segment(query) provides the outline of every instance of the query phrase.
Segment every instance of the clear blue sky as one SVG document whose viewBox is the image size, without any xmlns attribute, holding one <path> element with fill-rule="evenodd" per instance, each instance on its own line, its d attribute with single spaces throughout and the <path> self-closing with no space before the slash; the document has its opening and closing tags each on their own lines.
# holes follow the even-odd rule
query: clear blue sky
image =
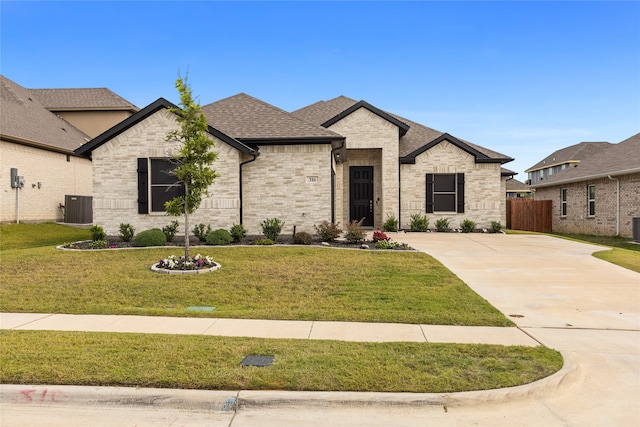
<svg viewBox="0 0 640 427">
<path fill-rule="evenodd" d="M 28 88 L 106 87 L 141 108 L 162 96 L 177 103 L 178 97 L 173 84 L 179 72 L 189 71 L 189 82 L 203 105 L 242 91 L 288 111 L 340 95 L 369 102 L 377 107 L 516 158 L 505 166 L 520 173 L 516 179 L 527 179 L 523 171 L 557 149 L 583 141 L 618 142 L 640 132 L 640 2 L 548 2 L 179 2 L 123 1 L 101 2 L 1 2 L 0 70 L 3 75 Z"/>
</svg>

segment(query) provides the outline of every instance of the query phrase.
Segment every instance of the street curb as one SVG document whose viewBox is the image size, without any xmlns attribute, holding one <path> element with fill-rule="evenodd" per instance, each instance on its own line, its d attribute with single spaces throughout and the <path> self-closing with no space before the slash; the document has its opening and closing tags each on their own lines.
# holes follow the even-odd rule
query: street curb
<svg viewBox="0 0 640 427">
<path fill-rule="evenodd" d="M 501 389 L 451 393 L 389 393 L 367 392 L 259 391 L 246 390 L 240 391 L 195 390 L 119 387 L 44 385 L 24 385 L 0 384 L 0 404 L 21 405 L 25 406 L 76 405 L 95 407 L 152 407 L 160 409 L 176 409 L 203 412 L 231 412 L 268 408 L 318 407 L 322 408 L 341 407 L 412 407 L 416 408 L 436 406 L 451 407 L 490 403 L 499 403 L 554 394 L 560 388 L 569 386 L 581 378 L 582 374 L 581 370 L 568 355 L 563 354 L 565 363 L 561 369 L 550 376 L 529 384 Z"/>
</svg>

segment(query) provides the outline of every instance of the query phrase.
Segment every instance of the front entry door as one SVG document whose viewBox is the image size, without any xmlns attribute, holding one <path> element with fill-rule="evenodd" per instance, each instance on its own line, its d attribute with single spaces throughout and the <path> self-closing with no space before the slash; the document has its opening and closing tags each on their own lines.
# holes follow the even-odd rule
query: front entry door
<svg viewBox="0 0 640 427">
<path fill-rule="evenodd" d="M 352 166 L 350 169 L 350 221 L 354 220 L 359 221 L 364 218 L 362 226 L 373 226 L 374 222 L 373 178 L 373 166 Z"/>
</svg>

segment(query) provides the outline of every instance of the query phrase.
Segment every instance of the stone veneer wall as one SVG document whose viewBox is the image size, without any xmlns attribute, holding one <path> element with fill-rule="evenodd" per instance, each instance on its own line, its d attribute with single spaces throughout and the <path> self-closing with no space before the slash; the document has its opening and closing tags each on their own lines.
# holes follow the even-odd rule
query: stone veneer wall
<svg viewBox="0 0 640 427">
<path fill-rule="evenodd" d="M 399 128 L 393 124 L 364 108 L 360 108 L 328 128 L 346 137 L 347 161 L 337 166 L 341 170 L 335 178 L 340 178 L 341 190 L 339 203 L 341 211 L 336 220 L 341 222 L 342 226 L 349 223 L 349 166 L 374 166 L 374 190 L 375 198 L 374 203 L 379 199 L 374 208 L 374 226 L 379 227 L 390 213 L 398 218 L 399 205 L 398 201 L 399 153 Z"/>
<path fill-rule="evenodd" d="M 118 235 L 120 222 L 133 225 L 137 232 L 152 228 L 161 228 L 176 219 L 181 224 L 177 234 L 184 234 L 183 217 L 168 216 L 163 212 L 154 212 L 147 214 L 138 214 L 137 165 L 137 158 L 167 158 L 179 148 L 165 140 L 167 133 L 176 128 L 177 123 L 173 114 L 165 110 L 161 110 L 99 147 L 93 151 L 93 187 L 94 191 L 93 206 L 94 223 L 102 226 L 108 234 Z M 190 216 L 190 228 L 199 223 L 210 224 L 212 229 L 223 228 L 228 229 L 232 224 L 239 222 L 239 174 L 240 152 L 223 142 L 215 140 L 215 149 L 219 157 L 212 167 L 219 175 L 210 189 L 211 196 L 204 199 L 200 208 L 194 215 Z"/>
<path fill-rule="evenodd" d="M 476 163 L 473 156 L 447 141 L 443 141 L 417 157 L 415 164 L 407 164 L 401 165 L 401 202 L 402 206 L 401 217 L 401 227 L 409 230 L 410 216 L 415 213 L 426 214 L 430 222 L 429 227 L 434 228 L 436 219 L 443 217 L 449 218 L 451 228 L 458 228 L 461 221 L 469 219 L 475 222 L 478 228 L 489 228 L 492 221 L 500 221 L 504 226 L 506 222 L 505 191 L 506 185 L 500 174 L 500 164 Z M 465 213 L 426 213 L 426 173 L 465 173 Z"/>
<path fill-rule="evenodd" d="M 617 182 L 606 177 L 598 179 L 535 189 L 535 200 L 552 200 L 552 228 L 554 232 L 581 234 L 606 235 L 612 235 L 616 234 Z M 616 176 L 620 183 L 620 236 L 632 237 L 632 219 L 640 216 L 640 173 Z M 596 197 L 595 202 L 595 216 L 591 217 L 587 216 L 587 186 L 595 184 Z M 561 217 L 561 188 L 567 188 L 567 217 Z"/>
<path fill-rule="evenodd" d="M 92 168 L 91 161 L 87 159 L 4 141 L 0 141 L 0 180 L 1 184 L 0 203 L 1 222 L 16 222 L 16 189 L 10 186 L 10 168 L 18 168 L 18 175 L 25 177 L 25 186 L 20 189 L 20 222 L 37 222 L 62 221 L 64 217 L 60 205 L 65 203 L 65 195 L 92 196 L 92 183 L 91 178 Z M 38 181 L 42 185 L 38 189 Z"/>
<path fill-rule="evenodd" d="M 249 234 L 262 234 L 260 223 L 268 218 L 278 218 L 285 222 L 282 234 L 292 234 L 294 225 L 297 231 L 315 232 L 314 226 L 324 221 L 331 221 L 331 171 L 332 165 L 330 144 L 298 144 L 294 145 L 267 145 L 259 147 L 260 155 L 252 162 L 243 166 L 243 223 Z"/>
</svg>

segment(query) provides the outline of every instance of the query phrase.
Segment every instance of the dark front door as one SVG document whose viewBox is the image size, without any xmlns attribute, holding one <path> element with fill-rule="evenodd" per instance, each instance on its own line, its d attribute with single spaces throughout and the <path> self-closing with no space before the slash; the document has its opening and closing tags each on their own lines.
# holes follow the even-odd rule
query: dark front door
<svg viewBox="0 0 640 427">
<path fill-rule="evenodd" d="M 373 226 L 374 222 L 373 199 L 373 166 L 352 166 L 350 169 L 350 221 L 354 220 L 359 221 L 364 218 L 362 226 Z"/>
</svg>

